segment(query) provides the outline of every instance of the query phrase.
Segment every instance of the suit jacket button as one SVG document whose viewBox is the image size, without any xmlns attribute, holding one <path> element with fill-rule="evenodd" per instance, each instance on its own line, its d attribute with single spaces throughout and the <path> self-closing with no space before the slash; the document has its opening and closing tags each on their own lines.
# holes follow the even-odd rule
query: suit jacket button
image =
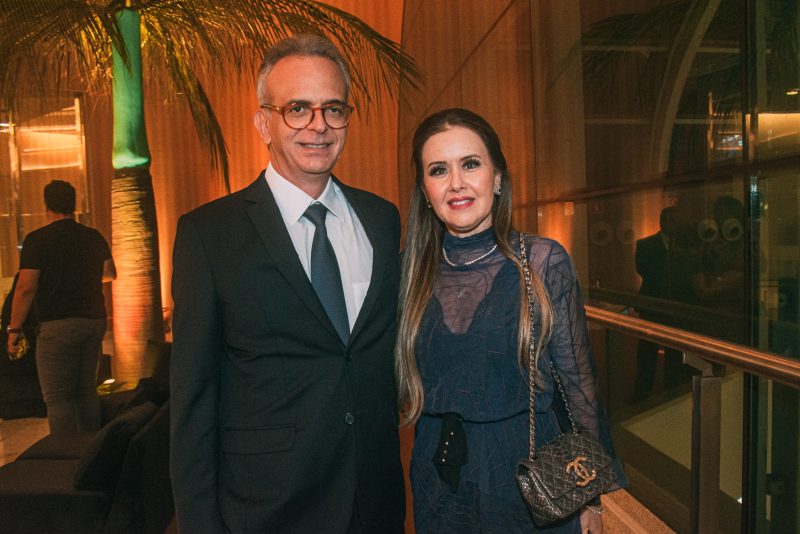
<svg viewBox="0 0 800 534">
<path fill-rule="evenodd" d="M 346 361 L 351 361 L 352 359 L 352 355 L 349 351 L 345 353 L 345 357 Z"/>
<path fill-rule="evenodd" d="M 354 417 L 352 413 L 346 413 L 344 419 L 345 423 L 349 425 L 352 425 L 354 421 Z"/>
</svg>

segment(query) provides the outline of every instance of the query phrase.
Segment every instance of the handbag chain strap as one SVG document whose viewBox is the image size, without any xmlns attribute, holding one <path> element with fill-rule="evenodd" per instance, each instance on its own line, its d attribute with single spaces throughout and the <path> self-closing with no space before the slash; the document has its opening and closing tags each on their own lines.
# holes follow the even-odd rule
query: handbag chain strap
<svg viewBox="0 0 800 534">
<path fill-rule="evenodd" d="M 527 255 L 527 248 L 525 242 L 525 234 L 520 232 L 519 240 L 520 250 L 520 257 L 525 283 L 531 327 L 530 341 L 528 345 L 529 389 L 529 403 L 530 407 L 529 424 L 530 430 L 529 457 L 532 461 L 535 456 L 534 389 L 535 371 L 538 365 L 538 355 L 535 349 L 535 344 L 533 332 L 534 318 L 534 302 L 530 270 Z M 573 434 L 577 434 L 578 430 L 567 401 L 566 395 L 558 373 L 551 360 L 549 363 L 551 372 L 570 423 Z"/>
</svg>

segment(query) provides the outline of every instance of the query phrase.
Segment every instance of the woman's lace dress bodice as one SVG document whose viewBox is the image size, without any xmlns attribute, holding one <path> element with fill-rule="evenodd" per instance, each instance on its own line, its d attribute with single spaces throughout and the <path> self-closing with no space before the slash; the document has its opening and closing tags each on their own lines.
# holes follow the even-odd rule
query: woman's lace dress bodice
<svg viewBox="0 0 800 534">
<path fill-rule="evenodd" d="M 491 229 L 469 237 L 460 239 L 445 234 L 444 245 L 445 253 L 455 267 L 442 260 L 430 304 L 424 317 L 416 351 L 420 364 L 425 392 L 425 412 L 431 415 L 457 411 L 465 420 L 488 421 L 501 419 L 528 410 L 528 389 L 515 357 L 517 330 L 516 325 L 519 308 L 519 283 L 515 266 L 496 249 L 488 256 L 470 265 L 463 265 L 482 256 L 496 245 Z"/>
</svg>

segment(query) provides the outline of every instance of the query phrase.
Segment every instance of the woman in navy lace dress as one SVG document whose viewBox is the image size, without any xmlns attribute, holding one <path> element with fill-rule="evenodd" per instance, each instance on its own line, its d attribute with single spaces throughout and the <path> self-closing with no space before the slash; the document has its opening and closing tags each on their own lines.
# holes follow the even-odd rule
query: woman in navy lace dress
<svg viewBox="0 0 800 534">
<path fill-rule="evenodd" d="M 608 425 L 598 399 L 594 363 L 590 348 L 581 294 L 571 260 L 560 243 L 541 237 L 526 236 L 536 307 L 533 322 L 528 313 L 519 258 L 519 233 L 511 227 L 512 198 L 510 177 L 497 135 L 486 121 L 468 110 L 448 109 L 426 118 L 417 129 L 413 143 L 416 182 L 411 199 L 401 291 L 401 308 L 396 366 L 405 424 L 416 423 L 411 475 L 416 530 L 419 534 L 548 532 L 561 533 L 602 533 L 601 506 L 590 505 L 563 522 L 543 528 L 534 525 L 514 479 L 516 464 L 527 455 L 529 432 L 529 390 L 526 367 L 528 339 L 532 335 L 539 352 L 535 403 L 536 445 L 541 446 L 560 434 L 559 409 L 549 362 L 558 370 L 575 422 L 598 438 L 614 456 Z M 628 482 L 615 458 L 619 487 Z"/>
</svg>

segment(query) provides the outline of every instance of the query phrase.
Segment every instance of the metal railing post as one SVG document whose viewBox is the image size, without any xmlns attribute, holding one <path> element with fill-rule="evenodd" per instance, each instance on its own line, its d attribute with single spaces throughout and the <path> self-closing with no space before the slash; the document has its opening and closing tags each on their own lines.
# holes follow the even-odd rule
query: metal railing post
<svg viewBox="0 0 800 534">
<path fill-rule="evenodd" d="M 693 376 L 692 387 L 692 416 L 691 461 L 692 469 L 690 530 L 694 534 L 717 534 L 719 526 L 720 443 L 721 439 L 721 386 L 724 367 L 713 364 L 694 354 L 685 352 L 683 356 L 683 363 L 700 370 L 702 374 Z"/>
</svg>

